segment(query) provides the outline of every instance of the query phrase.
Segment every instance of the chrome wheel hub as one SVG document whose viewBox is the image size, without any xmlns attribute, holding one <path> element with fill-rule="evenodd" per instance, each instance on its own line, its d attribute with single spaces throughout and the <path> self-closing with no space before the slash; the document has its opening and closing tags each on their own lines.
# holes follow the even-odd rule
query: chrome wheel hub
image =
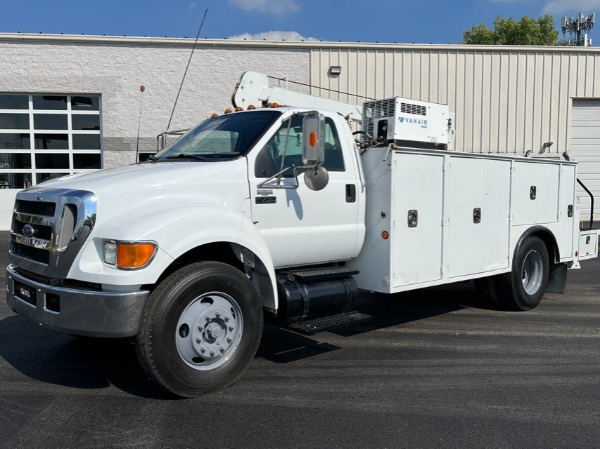
<svg viewBox="0 0 600 449">
<path fill-rule="evenodd" d="M 237 302 L 229 295 L 219 292 L 212 292 L 201 295 L 191 302 L 181 315 L 178 321 L 175 338 L 178 352 L 181 357 L 190 367 L 200 370 L 207 370 L 214 369 L 228 361 L 237 350 L 243 334 L 243 320 L 241 310 Z"/>
<path fill-rule="evenodd" d="M 543 279 L 543 259 L 541 255 L 538 251 L 533 250 L 528 253 L 524 261 L 522 272 L 522 281 L 524 290 L 527 294 L 532 295 L 538 292 L 541 286 Z"/>
</svg>

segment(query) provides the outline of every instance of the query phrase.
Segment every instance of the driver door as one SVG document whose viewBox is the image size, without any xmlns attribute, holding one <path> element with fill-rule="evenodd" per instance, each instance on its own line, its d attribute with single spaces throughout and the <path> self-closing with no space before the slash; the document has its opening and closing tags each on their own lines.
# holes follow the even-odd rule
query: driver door
<svg viewBox="0 0 600 449">
<path fill-rule="evenodd" d="M 285 119 L 278 130 L 257 153 L 254 161 L 249 161 L 249 174 L 253 221 L 264 237 L 269 248 L 276 268 L 323 263 L 348 259 L 357 256 L 365 224 L 359 222 L 359 183 L 352 161 L 345 160 L 334 119 L 325 117 L 325 160 L 323 164 L 329 175 L 329 182 L 325 188 L 319 191 L 310 190 L 303 181 L 304 170 L 297 170 L 297 181 L 291 166 L 302 166 L 302 115 Z M 277 188 L 277 179 L 271 180 L 260 187 L 259 185 L 284 168 L 288 168 L 282 175 L 280 184 L 290 188 Z"/>
</svg>

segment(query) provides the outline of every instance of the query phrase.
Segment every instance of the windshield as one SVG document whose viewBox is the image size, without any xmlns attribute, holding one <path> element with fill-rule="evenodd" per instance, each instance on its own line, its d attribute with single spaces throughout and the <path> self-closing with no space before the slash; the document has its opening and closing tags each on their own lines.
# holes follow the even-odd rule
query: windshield
<svg viewBox="0 0 600 449">
<path fill-rule="evenodd" d="M 250 112 L 224 115 L 206 120 L 183 136 L 172 145 L 150 159 L 154 161 L 175 160 L 193 160 L 208 161 L 234 159 L 246 155 L 264 133 L 282 113 L 271 109 Z"/>
</svg>

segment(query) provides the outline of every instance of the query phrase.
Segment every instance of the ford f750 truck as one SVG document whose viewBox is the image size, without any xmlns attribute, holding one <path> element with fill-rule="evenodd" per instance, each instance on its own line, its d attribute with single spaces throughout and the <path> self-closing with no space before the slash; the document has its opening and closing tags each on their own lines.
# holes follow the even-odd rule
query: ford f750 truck
<svg viewBox="0 0 600 449">
<path fill-rule="evenodd" d="M 396 98 L 366 102 L 362 108 L 270 87 L 266 75 L 246 71 L 236 89 L 233 100 L 237 110 L 208 119 L 144 163 L 52 180 L 18 193 L 14 207 L 7 284 L 7 302 L 12 310 L 47 328 L 74 335 L 111 338 L 134 337 L 140 362 L 147 374 L 163 388 L 181 397 L 192 397 L 229 386 L 239 378 L 254 357 L 261 338 L 264 318 L 283 326 L 350 311 L 360 290 L 389 294 L 471 279 L 500 306 L 523 311 L 537 306 L 545 291 L 564 292 L 568 268 L 578 268 L 581 260 L 598 256 L 598 230 L 579 231 L 579 201 L 576 195 L 577 163 L 563 158 L 546 158 L 457 152 L 453 149 L 454 119 L 447 106 Z M 351 121 L 362 120 L 362 130 L 352 132 Z"/>
</svg>

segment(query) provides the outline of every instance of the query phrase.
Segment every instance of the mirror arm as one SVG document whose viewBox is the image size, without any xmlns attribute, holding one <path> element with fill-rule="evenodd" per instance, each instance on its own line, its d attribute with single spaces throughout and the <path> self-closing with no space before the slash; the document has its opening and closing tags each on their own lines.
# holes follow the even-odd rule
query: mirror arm
<svg viewBox="0 0 600 449">
<path fill-rule="evenodd" d="M 278 176 L 277 185 L 281 185 L 281 176 L 283 173 L 287 168 L 284 168 L 285 157 L 286 157 L 289 139 L 291 128 L 292 118 L 293 120 L 294 116 L 293 114 L 288 120 L 288 124 L 285 141 L 283 154 L 281 157 L 280 171 Z"/>
<path fill-rule="evenodd" d="M 290 167 L 286 167 L 267 179 L 259 183 L 257 186 L 258 189 L 297 189 L 299 186 L 298 176 L 297 169 L 307 169 L 313 166 L 299 166 L 293 165 Z M 294 177 L 294 184 L 290 185 L 285 185 L 281 184 L 282 174 L 291 169 Z M 271 185 L 267 186 L 266 184 L 276 179 L 277 179 L 277 183 L 275 185 Z"/>
</svg>

